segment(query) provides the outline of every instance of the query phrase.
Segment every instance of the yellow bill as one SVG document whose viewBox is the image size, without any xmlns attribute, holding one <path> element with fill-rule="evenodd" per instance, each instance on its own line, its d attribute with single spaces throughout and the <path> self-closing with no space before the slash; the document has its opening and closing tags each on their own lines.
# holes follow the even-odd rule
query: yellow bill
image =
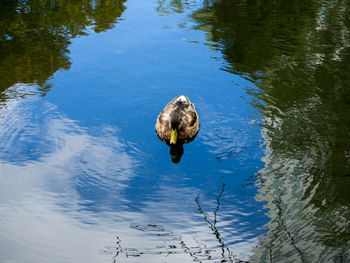
<svg viewBox="0 0 350 263">
<path fill-rule="evenodd" d="M 172 129 L 171 131 L 170 144 L 176 144 L 177 140 L 178 133 L 176 129 L 174 130 Z"/>
</svg>

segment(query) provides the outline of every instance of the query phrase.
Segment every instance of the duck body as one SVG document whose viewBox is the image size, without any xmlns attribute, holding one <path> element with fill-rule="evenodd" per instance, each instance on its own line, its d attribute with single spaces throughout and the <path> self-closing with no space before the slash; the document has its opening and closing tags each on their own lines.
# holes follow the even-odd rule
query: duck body
<svg viewBox="0 0 350 263">
<path fill-rule="evenodd" d="M 170 145 L 180 143 L 187 143 L 192 141 L 196 136 L 199 130 L 199 117 L 195 108 L 195 107 L 186 96 L 182 95 L 176 97 L 170 102 L 166 105 L 163 111 L 158 115 L 156 125 L 155 127 L 158 138 Z"/>
</svg>

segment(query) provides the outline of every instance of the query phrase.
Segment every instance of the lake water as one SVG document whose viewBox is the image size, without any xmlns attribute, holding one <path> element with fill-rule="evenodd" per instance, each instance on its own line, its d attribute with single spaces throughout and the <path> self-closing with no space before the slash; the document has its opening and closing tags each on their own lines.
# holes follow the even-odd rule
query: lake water
<svg viewBox="0 0 350 263">
<path fill-rule="evenodd" d="M 350 262 L 350 3 L 346 1 L 236 1 L 224 0 L 184 1 L 178 0 L 20 1 L 3 0 L 0 4 L 0 260 L 4 262 L 315 262 Z M 154 126 L 158 114 L 174 96 L 187 95 L 195 105 L 200 117 L 201 127 L 196 140 L 184 146 L 184 153 L 179 164 L 172 163 L 168 146 L 157 138 Z"/>
</svg>

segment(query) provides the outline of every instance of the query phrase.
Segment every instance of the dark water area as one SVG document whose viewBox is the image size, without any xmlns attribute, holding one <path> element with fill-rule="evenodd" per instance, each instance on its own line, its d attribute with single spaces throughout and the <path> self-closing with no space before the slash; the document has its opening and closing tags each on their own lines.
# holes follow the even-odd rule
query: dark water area
<svg viewBox="0 0 350 263">
<path fill-rule="evenodd" d="M 349 262 L 350 256 L 350 1 L 171 1 L 111 1 L 54 1 L 0 1 L 0 262 Z M 171 161 L 170 148 L 156 137 L 154 124 L 159 113 L 170 100 L 181 94 L 188 96 L 195 105 L 200 118 L 200 131 L 194 141 L 184 145 L 182 160 L 176 164 Z"/>
</svg>

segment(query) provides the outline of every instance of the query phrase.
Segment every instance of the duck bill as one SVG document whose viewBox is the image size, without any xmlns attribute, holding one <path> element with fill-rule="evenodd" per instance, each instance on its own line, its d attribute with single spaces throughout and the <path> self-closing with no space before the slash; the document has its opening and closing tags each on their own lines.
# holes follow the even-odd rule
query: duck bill
<svg viewBox="0 0 350 263">
<path fill-rule="evenodd" d="M 178 133 L 176 129 L 174 130 L 172 129 L 171 131 L 170 144 L 176 144 L 177 140 Z"/>
</svg>

